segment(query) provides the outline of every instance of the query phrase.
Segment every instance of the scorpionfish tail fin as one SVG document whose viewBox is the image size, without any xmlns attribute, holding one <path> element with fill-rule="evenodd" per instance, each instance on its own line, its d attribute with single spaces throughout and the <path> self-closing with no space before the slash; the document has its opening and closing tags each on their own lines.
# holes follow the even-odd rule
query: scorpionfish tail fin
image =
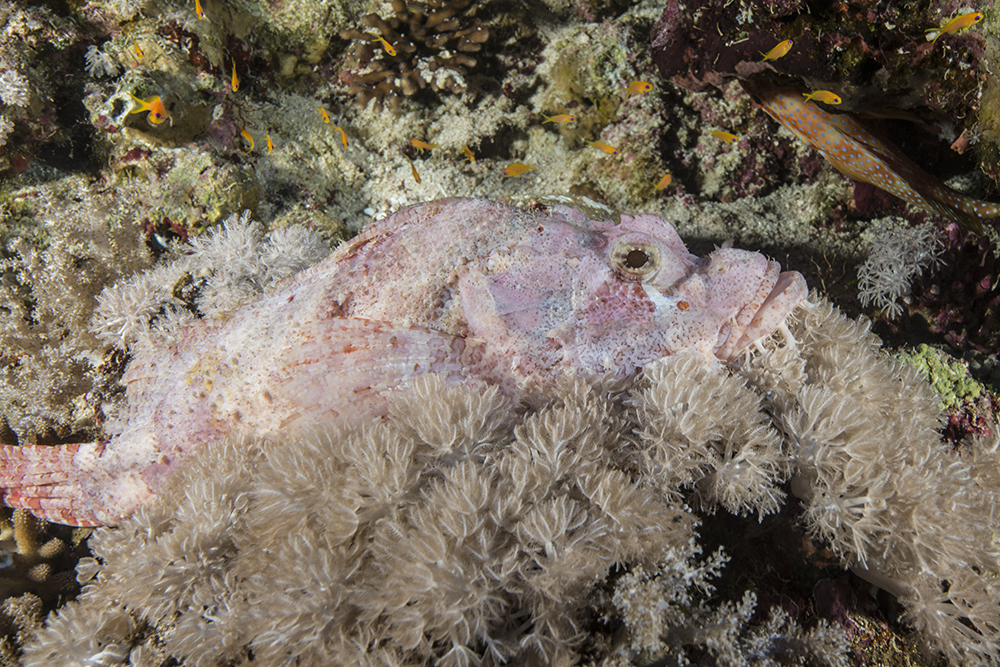
<svg viewBox="0 0 1000 667">
<path fill-rule="evenodd" d="M 75 526 L 96 526 L 106 524 L 97 515 L 94 499 L 86 493 L 79 479 L 81 471 L 78 457 L 90 458 L 98 456 L 103 451 L 104 443 L 80 443 L 54 446 L 0 446 L 0 500 L 9 507 L 26 509 L 39 518 L 52 522 Z"/>
</svg>

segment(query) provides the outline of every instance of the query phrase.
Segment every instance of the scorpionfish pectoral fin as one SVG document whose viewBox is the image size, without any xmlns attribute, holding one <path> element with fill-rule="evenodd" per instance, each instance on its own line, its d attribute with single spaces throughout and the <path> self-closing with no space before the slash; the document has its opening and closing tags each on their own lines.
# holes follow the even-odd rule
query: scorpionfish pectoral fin
<svg viewBox="0 0 1000 667">
<path fill-rule="evenodd" d="M 385 415 L 388 410 L 388 395 L 406 386 L 408 379 L 427 373 L 443 373 L 448 385 L 465 384 L 478 385 L 481 380 L 490 379 L 489 366 L 493 363 L 481 342 L 424 327 L 401 325 L 383 321 L 349 317 L 334 317 L 304 324 L 297 329 L 295 340 L 278 353 L 274 361 L 280 370 L 271 374 L 267 389 L 271 405 L 280 408 L 272 411 L 285 417 L 280 423 L 263 425 L 265 430 L 286 430 L 334 419 L 357 424 Z M 501 386 L 509 394 L 514 388 Z"/>
<path fill-rule="evenodd" d="M 57 523 L 75 526 L 98 526 L 108 523 L 101 510 L 101 499 L 92 497 L 86 490 L 81 478 L 88 473 L 80 469 L 80 460 L 96 458 L 103 450 L 103 443 L 81 443 L 55 446 L 0 446 L 0 500 L 9 507 L 26 509 L 39 518 Z"/>
</svg>

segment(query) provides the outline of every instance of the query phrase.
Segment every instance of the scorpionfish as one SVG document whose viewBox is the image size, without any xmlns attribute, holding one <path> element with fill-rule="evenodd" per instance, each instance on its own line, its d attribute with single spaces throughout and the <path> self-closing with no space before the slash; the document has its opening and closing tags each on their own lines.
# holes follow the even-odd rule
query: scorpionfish
<svg viewBox="0 0 1000 667">
<path fill-rule="evenodd" d="M 562 373 L 634 375 L 648 362 L 690 347 L 701 352 L 708 363 L 726 363 L 775 330 L 808 293 L 803 277 L 754 252 L 721 247 L 702 259 L 691 254 L 668 221 L 649 215 L 597 221 L 574 207 L 534 205 L 529 211 L 485 200 L 447 199 L 412 206 L 371 225 L 324 260 L 223 318 L 198 321 L 170 346 L 136 355 L 125 370 L 126 418 L 108 441 L 55 446 L 0 446 L 0 496 L 8 506 L 26 508 L 43 519 L 80 526 L 118 523 L 158 495 L 181 460 L 206 443 L 234 434 L 297 434 L 324 421 L 359 425 L 386 416 L 393 395 L 422 373 L 439 373 L 448 385 L 494 386 L 516 401 L 535 389 L 547 389 Z"/>
<path fill-rule="evenodd" d="M 848 113 L 831 114 L 805 98 L 801 89 L 780 88 L 760 79 L 751 80 L 741 79 L 741 84 L 752 100 L 772 117 L 814 148 L 839 171 L 848 177 L 871 184 L 929 212 L 943 215 L 977 232 L 982 231 L 982 220 L 1000 217 L 1000 205 L 970 198 L 946 186 L 925 171 L 893 145 L 876 137 L 861 120 Z"/>
</svg>

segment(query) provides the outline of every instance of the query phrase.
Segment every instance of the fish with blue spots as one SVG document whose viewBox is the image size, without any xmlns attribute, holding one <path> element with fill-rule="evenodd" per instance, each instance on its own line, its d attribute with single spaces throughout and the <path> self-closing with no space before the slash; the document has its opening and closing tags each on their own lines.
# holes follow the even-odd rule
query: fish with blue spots
<svg viewBox="0 0 1000 667">
<path fill-rule="evenodd" d="M 861 120 L 848 113 L 829 113 L 814 102 L 804 98 L 802 89 L 781 88 L 761 79 L 740 80 L 744 90 L 774 119 L 815 149 L 840 172 L 853 179 L 871 184 L 894 195 L 916 207 L 945 216 L 968 228 L 981 233 L 983 220 L 1000 217 L 1000 204 L 973 199 L 949 188 L 925 171 L 893 145 L 876 137 Z"/>
</svg>

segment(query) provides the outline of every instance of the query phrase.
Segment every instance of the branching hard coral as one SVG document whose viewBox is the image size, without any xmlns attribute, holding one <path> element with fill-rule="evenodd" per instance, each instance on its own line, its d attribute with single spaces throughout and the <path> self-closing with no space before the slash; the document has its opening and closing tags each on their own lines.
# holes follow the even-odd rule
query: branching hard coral
<svg viewBox="0 0 1000 667">
<path fill-rule="evenodd" d="M 403 97 L 410 97 L 429 86 L 435 92 L 446 90 L 457 93 L 464 92 L 467 87 L 465 76 L 478 60 L 469 54 L 479 52 L 489 37 L 489 32 L 478 19 L 467 20 L 459 14 L 472 4 L 474 0 L 432 0 L 420 6 L 400 0 L 392 0 L 395 15 L 387 19 L 371 13 L 361 19 L 367 27 L 374 29 L 375 33 L 352 29 L 341 31 L 341 38 L 359 41 L 351 56 L 362 69 L 352 77 L 348 92 L 355 95 L 358 106 L 365 107 L 373 98 L 380 109 L 387 104 L 393 111 L 398 111 Z M 392 53 L 372 35 L 378 35 L 390 45 Z"/>
<path fill-rule="evenodd" d="M 899 220 L 890 218 L 879 221 L 873 225 L 871 248 L 868 258 L 858 269 L 858 287 L 860 301 L 866 306 L 872 303 L 894 320 L 902 314 L 903 309 L 898 297 L 909 295 L 912 280 L 930 266 L 934 265 L 941 251 L 935 228 L 930 223 L 915 227 L 901 226 Z"/>
<path fill-rule="evenodd" d="M 4 145 L 7 138 L 14 128 L 13 123 L 7 118 L 3 116 L 0 116 L 0 146 Z"/>
</svg>

